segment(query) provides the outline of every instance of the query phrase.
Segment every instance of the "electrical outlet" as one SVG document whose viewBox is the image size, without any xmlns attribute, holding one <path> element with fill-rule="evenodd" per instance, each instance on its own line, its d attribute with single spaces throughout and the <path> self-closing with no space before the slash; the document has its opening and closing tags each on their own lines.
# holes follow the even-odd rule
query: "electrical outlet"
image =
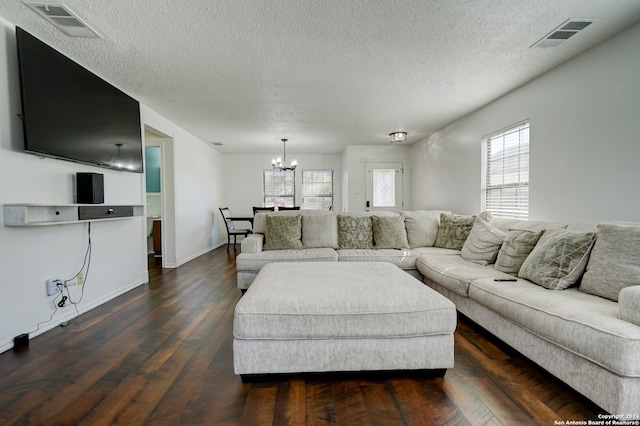
<svg viewBox="0 0 640 426">
<path fill-rule="evenodd" d="M 57 285 L 60 281 L 58 278 L 51 278 L 47 280 L 46 279 L 46 283 L 47 295 L 50 296 L 54 295 L 60 291 Z"/>
<path fill-rule="evenodd" d="M 77 275 L 76 280 L 78 285 L 82 285 L 84 282 L 84 278 L 83 273 L 81 270 Z"/>
</svg>

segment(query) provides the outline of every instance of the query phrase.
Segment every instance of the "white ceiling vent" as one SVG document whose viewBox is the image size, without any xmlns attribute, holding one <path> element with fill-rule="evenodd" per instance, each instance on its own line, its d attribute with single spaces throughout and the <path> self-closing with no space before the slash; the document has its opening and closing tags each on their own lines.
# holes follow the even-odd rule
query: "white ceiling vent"
<svg viewBox="0 0 640 426">
<path fill-rule="evenodd" d="M 41 16 L 47 20 L 67 35 L 73 37 L 85 37 L 102 38 L 97 33 L 72 12 L 64 4 L 58 3 L 48 3 L 23 1 L 24 4 L 29 7 Z"/>
<path fill-rule="evenodd" d="M 595 19 L 587 19 L 571 18 L 549 33 L 535 43 L 529 48 L 534 47 L 546 48 L 555 47 L 584 29 L 595 21 Z"/>
</svg>

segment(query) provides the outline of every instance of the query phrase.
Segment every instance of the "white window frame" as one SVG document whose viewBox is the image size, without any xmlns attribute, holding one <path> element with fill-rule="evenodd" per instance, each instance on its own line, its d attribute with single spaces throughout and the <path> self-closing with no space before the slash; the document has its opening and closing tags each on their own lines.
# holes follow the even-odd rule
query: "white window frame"
<svg viewBox="0 0 640 426">
<path fill-rule="evenodd" d="M 295 206 L 295 170 L 267 170 L 263 170 L 263 207 L 291 207 Z M 267 180 L 269 175 L 274 179 L 282 180 L 283 190 L 282 192 L 276 191 L 274 183 L 268 188 Z"/>
<path fill-rule="evenodd" d="M 481 197 L 483 210 L 489 211 L 494 217 L 518 219 L 528 219 L 529 213 L 529 172 L 530 124 L 528 119 L 516 124 L 482 137 L 482 174 L 481 181 L 482 193 Z"/>
<path fill-rule="evenodd" d="M 334 202 L 334 169 L 308 169 L 306 170 L 302 170 L 302 187 L 301 208 L 305 210 L 333 210 Z M 307 178 L 308 176 L 317 174 L 318 173 L 322 173 L 326 179 L 326 177 L 330 177 L 330 188 L 329 192 L 324 192 L 316 184 L 315 186 L 316 181 L 309 182 Z M 311 199 L 320 199 L 324 199 L 320 208 L 319 208 L 317 203 L 311 202 Z"/>
</svg>

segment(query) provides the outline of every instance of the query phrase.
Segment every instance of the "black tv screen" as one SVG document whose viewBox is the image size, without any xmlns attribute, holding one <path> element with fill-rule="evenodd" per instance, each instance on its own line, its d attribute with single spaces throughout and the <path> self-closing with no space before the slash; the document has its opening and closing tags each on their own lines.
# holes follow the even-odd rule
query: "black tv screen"
<svg viewBox="0 0 640 426">
<path fill-rule="evenodd" d="M 42 156 L 58 158 L 108 168 L 143 173 L 143 152 L 139 102 L 17 26 L 16 32 L 22 104 L 22 113 L 25 151 Z"/>
</svg>

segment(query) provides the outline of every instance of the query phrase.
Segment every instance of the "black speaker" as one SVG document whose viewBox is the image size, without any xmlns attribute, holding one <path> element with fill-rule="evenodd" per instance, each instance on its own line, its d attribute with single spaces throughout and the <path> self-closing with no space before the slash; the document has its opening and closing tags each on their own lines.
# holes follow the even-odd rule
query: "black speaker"
<svg viewBox="0 0 640 426">
<path fill-rule="evenodd" d="M 76 175 L 76 184 L 77 204 L 100 204 L 104 203 L 104 175 L 97 173 L 84 173 L 78 172 Z"/>
</svg>

